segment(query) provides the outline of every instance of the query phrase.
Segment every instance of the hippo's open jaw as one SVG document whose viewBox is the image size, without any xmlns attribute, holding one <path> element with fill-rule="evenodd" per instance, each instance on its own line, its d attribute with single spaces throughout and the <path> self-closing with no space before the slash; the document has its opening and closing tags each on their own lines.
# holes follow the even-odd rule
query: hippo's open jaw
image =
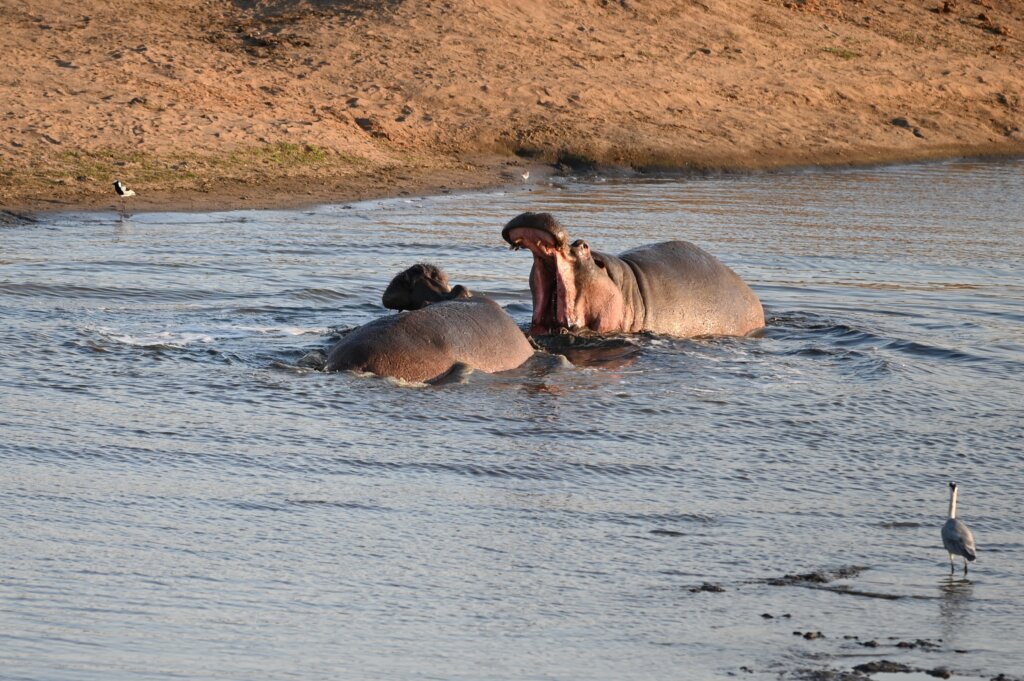
<svg viewBox="0 0 1024 681">
<path fill-rule="evenodd" d="M 567 237 L 564 230 L 554 217 L 547 213 L 537 213 L 527 212 L 518 216 L 506 224 L 502 232 L 502 236 L 514 249 L 526 244 L 521 242 L 528 238 L 545 242 L 551 247 L 560 248 L 564 247 L 567 242 Z"/>
<path fill-rule="evenodd" d="M 526 248 L 534 254 L 534 264 L 531 273 L 531 289 L 533 293 L 533 314 L 530 332 L 534 336 L 549 334 L 561 328 L 574 328 L 577 324 L 568 302 L 575 300 L 575 286 L 565 232 L 553 217 L 544 213 L 524 213 L 508 223 L 501 234 L 513 249 Z"/>
</svg>

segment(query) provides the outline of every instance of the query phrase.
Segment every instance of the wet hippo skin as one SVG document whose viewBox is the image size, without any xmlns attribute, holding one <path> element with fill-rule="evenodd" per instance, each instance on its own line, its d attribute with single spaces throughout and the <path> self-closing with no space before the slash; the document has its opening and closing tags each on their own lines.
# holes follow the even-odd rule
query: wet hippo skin
<svg viewBox="0 0 1024 681">
<path fill-rule="evenodd" d="M 474 297 L 461 286 L 448 290 L 447 278 L 434 266 L 416 265 L 394 279 L 388 289 L 393 295 L 385 295 L 385 302 L 412 307 L 406 311 L 383 317 L 357 328 L 342 339 L 328 353 L 326 371 L 355 370 L 412 381 L 426 381 L 440 377 L 459 364 L 490 373 L 516 368 L 533 355 L 533 347 L 511 317 L 495 302 L 485 297 Z M 431 302 L 431 298 L 441 298 L 440 302 Z"/>
<path fill-rule="evenodd" d="M 565 230 L 549 213 L 523 213 L 505 225 L 502 236 L 514 248 L 528 248 L 534 255 L 530 284 L 533 300 L 532 336 L 556 333 L 561 329 L 635 333 L 649 332 L 680 337 L 723 335 L 745 335 L 764 326 L 763 308 L 756 295 L 734 272 L 709 253 L 686 241 L 670 241 L 640 247 L 615 256 L 592 251 L 583 239 L 570 243 Z"/>
</svg>

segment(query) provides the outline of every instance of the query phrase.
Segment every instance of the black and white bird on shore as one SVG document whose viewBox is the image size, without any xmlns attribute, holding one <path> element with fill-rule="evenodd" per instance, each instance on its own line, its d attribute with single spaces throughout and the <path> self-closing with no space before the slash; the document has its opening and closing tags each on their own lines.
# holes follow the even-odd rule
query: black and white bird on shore
<svg viewBox="0 0 1024 681">
<path fill-rule="evenodd" d="M 126 214 L 126 209 L 127 205 L 126 200 L 127 198 L 135 196 L 136 192 L 124 185 L 120 180 L 116 180 L 113 184 L 116 192 L 121 199 L 121 214 L 123 218 Z"/>
<path fill-rule="evenodd" d="M 950 496 L 948 518 L 942 528 L 941 533 L 944 546 L 949 554 L 952 575 L 955 571 L 954 558 L 958 555 L 964 559 L 964 576 L 968 574 L 968 563 L 976 560 L 976 546 L 972 533 L 965 523 L 956 518 L 956 510 L 958 487 L 955 482 L 949 482 Z"/>
<path fill-rule="evenodd" d="M 136 195 L 135 191 L 130 189 L 119 180 L 116 180 L 113 184 L 116 192 L 120 197 L 124 198 L 131 197 Z"/>
</svg>

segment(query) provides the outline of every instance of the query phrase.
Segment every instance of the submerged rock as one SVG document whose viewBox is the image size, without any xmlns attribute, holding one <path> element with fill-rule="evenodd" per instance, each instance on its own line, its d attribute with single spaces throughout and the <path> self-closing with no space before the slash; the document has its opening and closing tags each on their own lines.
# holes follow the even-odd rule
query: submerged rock
<svg viewBox="0 0 1024 681">
<path fill-rule="evenodd" d="M 870 568 L 863 566 L 844 566 L 833 570 L 820 570 L 808 573 L 788 574 L 778 578 L 770 578 L 764 581 L 768 584 L 778 586 L 817 584 L 826 584 L 835 580 L 853 578 Z"/>
<path fill-rule="evenodd" d="M 688 589 L 691 593 L 704 592 L 720 593 L 725 591 L 725 589 L 719 585 L 711 583 L 705 582 L 699 586 Z"/>
<path fill-rule="evenodd" d="M 886 660 L 880 660 L 853 666 L 854 671 L 866 674 L 883 672 L 888 673 L 908 673 L 918 671 L 917 669 L 904 664 Z"/>
</svg>

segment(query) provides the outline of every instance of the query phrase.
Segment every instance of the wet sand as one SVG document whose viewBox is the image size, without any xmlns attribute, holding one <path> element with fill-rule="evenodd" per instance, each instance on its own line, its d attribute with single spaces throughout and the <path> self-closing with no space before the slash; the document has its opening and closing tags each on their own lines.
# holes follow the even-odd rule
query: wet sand
<svg viewBox="0 0 1024 681">
<path fill-rule="evenodd" d="M 196 0 L 159 5 L 89 0 L 70 9 L 55 0 L 20 0 L 0 7 L 7 47 L 0 56 L 0 206 L 10 210 L 117 207 L 110 183 L 119 178 L 138 191 L 133 210 L 277 207 L 488 187 L 550 172 L 605 170 L 740 171 L 802 165 L 844 165 L 1024 153 L 1024 17 L 1010 0 L 940 1 L 892 5 L 881 0 L 731 0 L 713 5 L 698 2 L 554 2 L 261 0 L 213 3 Z"/>
</svg>

